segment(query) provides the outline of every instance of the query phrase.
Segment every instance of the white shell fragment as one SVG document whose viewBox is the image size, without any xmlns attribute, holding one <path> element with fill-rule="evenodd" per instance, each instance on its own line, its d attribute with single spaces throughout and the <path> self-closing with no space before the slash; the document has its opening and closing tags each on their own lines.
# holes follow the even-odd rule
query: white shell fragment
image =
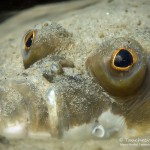
<svg viewBox="0 0 150 150">
<path fill-rule="evenodd" d="M 108 138 L 112 136 L 116 133 L 118 133 L 122 131 L 125 125 L 125 120 L 123 116 L 116 115 L 112 113 L 110 109 L 104 112 L 99 116 L 98 121 L 99 124 L 94 128 L 92 133 L 96 136 L 102 138 Z"/>
<path fill-rule="evenodd" d="M 94 128 L 92 132 L 93 135 L 99 138 L 103 138 L 105 135 L 105 130 L 103 126 L 102 125 L 98 125 L 95 127 Z"/>
</svg>

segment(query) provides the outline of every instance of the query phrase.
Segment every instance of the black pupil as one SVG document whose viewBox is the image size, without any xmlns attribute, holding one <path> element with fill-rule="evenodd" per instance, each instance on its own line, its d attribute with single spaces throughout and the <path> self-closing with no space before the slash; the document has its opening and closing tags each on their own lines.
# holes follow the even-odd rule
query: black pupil
<svg viewBox="0 0 150 150">
<path fill-rule="evenodd" d="M 133 58 L 130 52 L 126 50 L 123 49 L 119 51 L 116 56 L 114 60 L 114 65 L 117 67 L 122 67 L 122 68 L 130 66 L 133 62 Z"/>
<path fill-rule="evenodd" d="M 33 33 L 28 39 L 26 42 L 26 47 L 30 47 L 32 45 L 33 37 Z"/>
</svg>

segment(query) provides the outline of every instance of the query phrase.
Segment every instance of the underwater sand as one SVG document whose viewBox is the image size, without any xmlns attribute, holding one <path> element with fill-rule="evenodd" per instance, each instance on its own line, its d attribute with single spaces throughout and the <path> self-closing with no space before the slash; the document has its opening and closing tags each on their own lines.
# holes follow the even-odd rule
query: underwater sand
<svg viewBox="0 0 150 150">
<path fill-rule="evenodd" d="M 132 0 L 134 1 L 126 0 L 127 1 L 119 0 L 83 0 L 47 5 L 37 6 L 21 12 L 17 15 L 11 18 L 0 25 L 0 74 L 0 88 L 3 82 L 8 79 L 14 79 L 18 77 L 24 70 L 22 59 L 20 51 L 20 44 L 25 31 L 29 29 L 36 24 L 41 23 L 47 20 L 54 20 L 59 23 L 64 27 L 74 34 L 79 34 L 78 39 L 80 42 L 80 39 L 87 42 L 87 49 L 89 41 L 95 41 L 99 43 L 113 37 L 125 36 L 129 36 L 134 37 L 141 43 L 142 43 L 146 50 L 150 49 L 149 44 L 150 34 L 146 33 L 141 35 L 140 33 L 143 33 L 144 29 L 148 28 L 150 24 L 150 12 L 149 14 L 150 0 Z M 149 150 L 150 147 L 142 146 L 121 146 L 118 138 L 103 140 L 93 139 L 81 141 L 73 140 L 63 140 L 51 138 L 33 139 L 28 138 L 26 139 L 5 139 L 4 137 L 0 137 L 0 150 L 24 150 L 28 149 L 35 150 L 104 150 L 125 150 L 123 149 L 132 150 L 142 150 L 140 149 Z M 76 63 L 80 64 L 80 59 L 76 59 Z M 93 47 L 97 45 L 94 43 Z"/>
</svg>

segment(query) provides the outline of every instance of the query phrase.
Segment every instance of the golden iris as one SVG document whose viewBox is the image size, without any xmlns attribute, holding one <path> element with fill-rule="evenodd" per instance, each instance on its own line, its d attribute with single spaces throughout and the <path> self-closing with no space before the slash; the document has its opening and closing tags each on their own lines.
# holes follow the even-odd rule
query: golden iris
<svg viewBox="0 0 150 150">
<path fill-rule="evenodd" d="M 111 63 L 111 67 L 116 70 L 121 71 L 128 71 L 137 61 L 137 56 L 135 52 L 133 51 L 135 50 L 129 49 L 120 48 L 120 49 L 115 50 L 112 55 Z"/>
<path fill-rule="evenodd" d="M 24 40 L 25 50 L 28 51 L 29 51 L 29 50 L 32 45 L 35 38 L 35 34 L 36 34 L 34 30 L 33 31 L 29 31 L 26 35 Z"/>
</svg>

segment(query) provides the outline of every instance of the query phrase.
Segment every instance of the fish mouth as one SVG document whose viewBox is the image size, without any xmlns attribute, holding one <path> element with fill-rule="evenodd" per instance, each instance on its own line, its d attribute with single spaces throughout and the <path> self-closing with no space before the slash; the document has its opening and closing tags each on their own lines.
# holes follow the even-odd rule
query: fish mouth
<svg viewBox="0 0 150 150">
<path fill-rule="evenodd" d="M 56 74 L 53 80 L 56 83 L 51 83 L 45 79 L 44 81 L 46 85 L 47 83 L 46 93 L 39 92 L 41 91 L 39 87 L 36 88 L 38 80 L 35 80 L 35 83 L 31 82 L 31 80 L 24 79 L 20 80 L 9 80 L 5 83 L 5 87 L 13 90 L 19 95 L 18 102 L 14 103 L 17 99 L 13 96 L 11 100 L 9 95 L 7 100 L 5 99 L 8 93 L 2 99 L 5 105 L 5 102 L 9 101 L 6 112 L 7 112 L 7 117 L 3 114 L 4 112 L 2 110 L 2 117 L 0 123 L 0 129 L 1 135 L 5 136 L 9 138 L 18 138 L 31 137 L 35 135 L 39 136 L 39 134 L 49 136 L 60 138 L 65 137 L 69 132 L 79 127 L 83 128 L 84 124 L 86 127 L 87 136 L 91 137 L 92 133 L 92 127 L 95 122 L 96 118 L 102 113 L 103 109 L 107 108 L 110 102 L 106 101 L 105 103 L 104 99 L 106 99 L 105 95 L 102 96 L 102 92 L 100 86 L 97 84 L 96 86 L 87 80 L 80 74 L 72 76 L 68 75 L 60 75 L 56 73 Z M 41 98 L 42 94 L 45 95 Z"/>
</svg>

